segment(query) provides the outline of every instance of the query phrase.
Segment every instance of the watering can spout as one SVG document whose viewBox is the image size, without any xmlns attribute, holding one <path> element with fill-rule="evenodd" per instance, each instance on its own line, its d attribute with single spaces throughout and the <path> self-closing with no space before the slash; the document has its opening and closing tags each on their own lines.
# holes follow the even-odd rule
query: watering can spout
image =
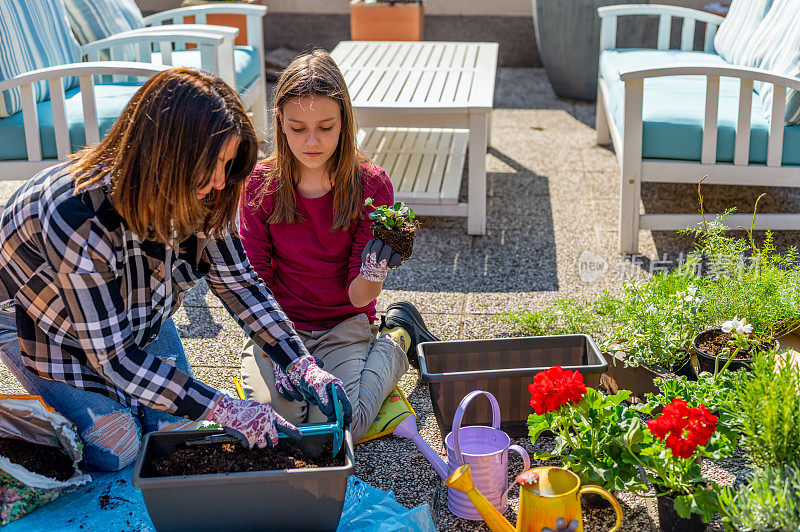
<svg viewBox="0 0 800 532">
<path fill-rule="evenodd" d="M 447 487 L 455 489 L 464 492 L 468 497 L 492 532 L 515 532 L 515 528 L 473 485 L 469 464 L 465 464 L 454 471 L 447 479 L 445 483 Z"/>
<path fill-rule="evenodd" d="M 393 434 L 396 436 L 407 438 L 412 440 L 423 455 L 430 463 L 439 476 L 445 481 L 447 478 L 447 465 L 439 454 L 434 451 L 423 439 L 420 435 L 417 429 L 416 420 L 414 415 L 409 415 L 394 429 Z"/>
</svg>

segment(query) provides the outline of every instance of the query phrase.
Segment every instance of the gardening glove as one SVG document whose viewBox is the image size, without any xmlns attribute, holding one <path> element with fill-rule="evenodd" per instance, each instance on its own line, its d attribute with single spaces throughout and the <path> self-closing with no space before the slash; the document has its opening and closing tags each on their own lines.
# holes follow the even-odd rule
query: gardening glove
<svg viewBox="0 0 800 532">
<path fill-rule="evenodd" d="M 360 271 L 361 276 L 368 281 L 379 282 L 383 282 L 387 276 L 388 270 L 396 268 L 400 265 L 402 258 L 400 254 L 392 251 L 391 246 L 378 239 L 368 241 L 362 254 L 362 263 Z"/>
<path fill-rule="evenodd" d="M 318 406 L 331 422 L 335 422 L 335 411 L 331 396 L 332 389 L 336 388 L 337 395 L 342 406 L 342 411 L 345 424 L 349 424 L 352 416 L 352 407 L 344 389 L 343 382 L 331 374 L 322 370 L 312 355 L 306 355 L 289 365 L 286 372 L 290 381 L 304 396 L 308 402 Z"/>
<path fill-rule="evenodd" d="M 293 385 L 284 371 L 277 364 L 272 363 L 276 390 L 282 397 L 288 401 L 303 401 L 306 399 L 301 392 Z M 318 363 L 319 367 L 323 364 Z"/>
<path fill-rule="evenodd" d="M 250 448 L 255 447 L 262 448 L 266 446 L 274 447 L 279 441 L 279 432 L 286 434 L 293 440 L 299 440 L 302 435 L 298 429 L 275 412 L 270 405 L 253 401 L 234 398 L 220 393 L 220 398 L 208 416 L 208 420 L 216 423 L 225 429 L 227 433 L 241 440 L 244 446 Z"/>
</svg>

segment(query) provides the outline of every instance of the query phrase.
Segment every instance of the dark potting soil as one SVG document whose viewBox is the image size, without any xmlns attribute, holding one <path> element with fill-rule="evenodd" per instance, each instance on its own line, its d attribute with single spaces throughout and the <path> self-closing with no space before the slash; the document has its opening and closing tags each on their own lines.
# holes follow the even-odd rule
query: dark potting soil
<svg viewBox="0 0 800 532">
<path fill-rule="evenodd" d="M 0 438 L 0 456 L 6 457 L 12 462 L 22 466 L 28 470 L 59 481 L 66 481 L 74 475 L 74 465 L 72 459 L 65 454 L 61 449 L 55 447 L 37 444 L 17 439 L 5 438 Z"/>
<path fill-rule="evenodd" d="M 719 354 L 726 348 L 731 347 L 731 353 L 736 349 L 732 348 L 729 342 L 733 340 L 733 335 L 730 333 L 726 333 L 718 331 L 713 331 L 705 334 L 698 338 L 697 347 L 706 353 L 715 357 Z M 732 358 L 737 359 L 748 359 L 752 358 L 750 351 L 741 350 Z M 763 343 L 758 351 L 767 351 L 774 345 L 771 343 Z"/>
<path fill-rule="evenodd" d="M 329 442 L 323 445 L 321 456 L 317 458 L 311 458 L 296 447 L 289 445 L 284 449 L 257 448 L 247 449 L 237 443 L 219 443 L 215 444 L 188 446 L 182 444 L 172 453 L 155 460 L 152 465 L 153 476 L 157 477 L 191 475 L 213 474 L 327 467 L 344 466 L 344 460 L 342 452 L 336 457 L 332 457 L 332 446 Z"/>
<path fill-rule="evenodd" d="M 412 257 L 414 238 L 421 226 L 420 221 L 416 220 L 413 222 L 406 222 L 401 226 L 394 230 L 388 230 L 382 225 L 374 222 L 371 227 L 375 239 L 379 239 L 391 246 L 392 250 L 400 254 L 403 261 L 407 260 Z"/>
</svg>

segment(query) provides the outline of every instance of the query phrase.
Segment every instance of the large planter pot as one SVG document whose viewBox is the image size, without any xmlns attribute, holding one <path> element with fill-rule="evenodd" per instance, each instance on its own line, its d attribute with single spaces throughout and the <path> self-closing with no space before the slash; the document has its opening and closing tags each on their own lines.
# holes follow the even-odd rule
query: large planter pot
<svg viewBox="0 0 800 532">
<path fill-rule="evenodd" d="M 487 391 L 496 397 L 500 406 L 501 429 L 512 437 L 524 437 L 528 435 L 527 419 L 531 412 L 529 386 L 535 374 L 557 365 L 580 372 L 587 386 L 597 388 L 601 376 L 608 368 L 591 336 L 586 335 L 560 335 L 503 339 L 427 342 L 418 345 L 421 380 L 428 385 L 435 417 L 443 439 L 452 429 L 453 419 L 462 397 L 475 390 Z M 488 401 L 479 401 L 463 415 L 462 425 L 489 425 L 492 421 L 492 410 Z"/>
<path fill-rule="evenodd" d="M 539 54 L 552 87 L 558 96 L 589 101 L 595 100 L 597 89 L 600 23 L 596 8 L 610 5 L 629 4 L 630 0 L 532 0 L 534 26 Z M 649 0 L 639 0 L 640 4 L 649 3 Z"/>
<path fill-rule="evenodd" d="M 155 477 L 151 465 L 154 460 L 171 453 L 189 438 L 225 433 L 220 429 L 214 430 L 151 432 L 145 436 L 134 470 L 132 482 L 141 491 L 148 512 L 157 530 L 164 531 L 229 530 L 336 530 L 340 519 L 346 493 L 347 479 L 354 471 L 352 438 L 349 429 L 345 430 L 343 446 L 344 466 L 185 476 Z M 332 441 L 332 435 L 305 436 L 300 444 L 317 445 Z"/>
<path fill-rule="evenodd" d="M 718 334 L 722 332 L 719 328 L 705 330 L 694 337 L 693 342 L 693 348 L 698 360 L 701 371 L 714 373 L 717 366 L 721 369 L 728 363 L 729 359 L 720 355 L 718 363 L 716 356 L 703 350 L 698 346 L 705 336 L 711 334 Z M 751 364 L 749 359 L 732 359 L 726 370 L 733 371 L 741 369 L 751 370 Z M 773 339 L 774 348 L 778 349 L 780 345 L 777 339 Z"/>
<path fill-rule="evenodd" d="M 678 515 L 674 508 L 674 499 L 666 495 L 657 497 L 657 504 L 659 524 L 659 529 L 663 532 L 699 532 L 705 530 L 706 526 L 702 520 L 702 516 L 693 513 L 689 519 L 683 518 Z"/>
<path fill-rule="evenodd" d="M 631 392 L 630 402 L 644 402 L 647 393 L 656 394 L 660 393 L 654 382 L 655 378 L 673 379 L 683 375 L 689 380 L 696 380 L 696 376 L 692 368 L 690 359 L 686 361 L 681 367 L 671 371 L 660 366 L 654 365 L 626 366 L 624 356 L 618 352 L 613 354 L 609 353 L 602 353 L 608 365 L 608 371 L 601 376 L 600 387 L 608 393 L 615 394 L 621 390 L 627 390 Z"/>
<path fill-rule="evenodd" d="M 423 40 L 424 16 L 424 11 L 422 3 L 382 3 L 366 4 L 360 2 L 350 4 L 350 18 L 351 40 L 374 41 L 419 41 Z"/>
</svg>

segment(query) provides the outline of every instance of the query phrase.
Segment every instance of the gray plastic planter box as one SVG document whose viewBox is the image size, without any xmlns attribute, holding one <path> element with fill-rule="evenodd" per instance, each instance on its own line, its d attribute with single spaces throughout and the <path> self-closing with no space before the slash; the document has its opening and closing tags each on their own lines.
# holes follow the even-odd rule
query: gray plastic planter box
<svg viewBox="0 0 800 532">
<path fill-rule="evenodd" d="M 146 435 L 133 474 L 133 485 L 141 490 L 149 515 L 158 531 L 233 530 L 238 531 L 335 530 L 339 522 L 345 498 L 347 479 L 353 472 L 353 443 L 349 430 L 345 430 L 343 449 L 345 456 L 345 466 L 335 467 L 191 476 L 154 477 L 149 467 L 153 460 L 171 452 L 187 438 L 222 433 L 222 430 L 152 432 Z M 305 437 L 302 441 L 312 444 L 321 444 L 332 439 L 331 435 Z"/>
<path fill-rule="evenodd" d="M 451 431 L 453 417 L 461 399 L 472 390 L 483 390 L 492 393 L 498 400 L 501 412 L 501 427 L 512 437 L 527 437 L 527 418 L 532 412 L 528 387 L 536 373 L 558 365 L 581 373 L 587 386 L 598 387 L 601 374 L 609 367 L 589 335 L 563 335 L 501 339 L 435 342 L 422 343 L 418 345 L 421 379 L 428 384 L 435 416 L 443 438 Z M 462 425 L 491 424 L 491 409 L 488 401 L 477 400 L 471 404 L 464 416 Z"/>
</svg>

